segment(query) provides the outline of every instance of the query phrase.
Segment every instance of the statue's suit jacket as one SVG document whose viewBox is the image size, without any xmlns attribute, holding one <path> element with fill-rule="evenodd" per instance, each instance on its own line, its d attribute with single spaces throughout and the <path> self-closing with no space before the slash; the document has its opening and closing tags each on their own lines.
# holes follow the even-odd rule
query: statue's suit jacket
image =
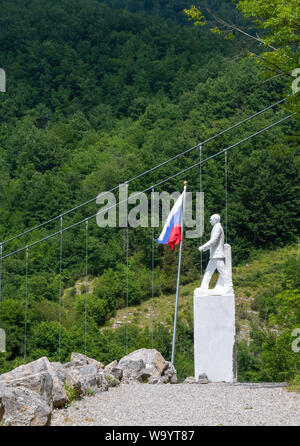
<svg viewBox="0 0 300 446">
<path fill-rule="evenodd" d="M 222 226 L 220 222 L 219 222 L 214 225 L 212 230 L 210 239 L 207 243 L 203 245 L 203 250 L 206 251 L 210 248 L 210 259 L 221 259 L 225 258 L 224 249 L 224 232 Z"/>
</svg>

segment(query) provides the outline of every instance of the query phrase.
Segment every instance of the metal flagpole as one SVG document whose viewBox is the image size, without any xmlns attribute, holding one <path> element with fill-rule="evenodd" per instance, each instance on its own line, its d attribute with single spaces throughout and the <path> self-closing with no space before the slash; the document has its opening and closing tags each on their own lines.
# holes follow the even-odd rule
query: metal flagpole
<svg viewBox="0 0 300 446">
<path fill-rule="evenodd" d="M 24 360 L 26 363 L 27 355 L 27 324 L 28 304 L 28 247 L 26 247 L 26 264 L 25 281 L 26 279 L 25 286 L 25 308 L 24 327 Z"/>
<path fill-rule="evenodd" d="M 87 302 L 88 282 L 88 234 L 89 222 L 87 219 L 85 229 L 86 229 L 85 234 L 85 285 L 85 307 L 84 328 L 84 344 L 85 356 L 87 353 Z"/>
<path fill-rule="evenodd" d="M 179 291 L 180 279 L 181 261 L 182 253 L 182 241 L 180 243 L 179 253 L 178 270 L 177 278 L 176 295 L 175 311 L 174 318 L 173 338 L 172 345 L 172 349 L 171 362 L 174 366 L 175 345 L 177 320 L 178 306 Z M 183 210 L 181 220 L 182 235 L 182 239 L 183 239 L 183 228 L 184 218 L 185 202 L 185 198 L 187 183 L 185 180 L 184 184 L 183 199 Z"/>
<path fill-rule="evenodd" d="M 154 235 L 154 227 L 152 227 L 152 263 L 151 267 L 152 281 L 152 324 L 152 350 L 154 347 L 154 262 L 155 258 L 154 253 L 154 240 L 155 242 Z M 151 200 L 151 210 L 152 212 L 152 208 L 154 200 Z M 154 190 L 154 188 L 152 188 L 152 194 L 151 192 L 152 197 L 150 198 L 153 198 Z"/>
<path fill-rule="evenodd" d="M 199 164 L 200 170 L 200 193 L 202 193 L 202 143 L 200 146 L 200 166 Z M 203 271 L 203 254 L 201 250 L 200 255 L 200 267 L 201 279 L 202 281 Z M 202 244 L 202 236 L 201 234 L 200 241 L 201 246 Z"/>
<path fill-rule="evenodd" d="M 0 323 L 1 321 L 1 312 L 2 296 L 2 260 L 3 250 L 3 246 L 1 242 L 0 245 Z"/>
</svg>

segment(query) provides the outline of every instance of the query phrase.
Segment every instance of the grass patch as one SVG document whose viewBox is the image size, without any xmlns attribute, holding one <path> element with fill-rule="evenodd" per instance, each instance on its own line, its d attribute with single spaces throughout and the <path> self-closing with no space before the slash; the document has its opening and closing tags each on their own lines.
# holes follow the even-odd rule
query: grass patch
<svg viewBox="0 0 300 446">
<path fill-rule="evenodd" d="M 297 375 L 296 375 L 292 382 L 291 382 L 287 388 L 288 391 L 298 393 L 300 394 L 300 374 L 299 374 Z"/>
<path fill-rule="evenodd" d="M 233 281 L 236 300 L 236 321 L 238 330 L 237 337 L 238 342 L 244 339 L 249 339 L 251 321 L 255 322 L 259 319 L 258 308 L 259 300 L 267 295 L 271 297 L 285 289 L 284 273 L 288 259 L 297 259 L 298 253 L 297 243 L 286 247 L 268 251 L 258 251 L 252 254 L 251 260 L 244 264 L 233 267 Z M 147 329 L 152 330 L 152 320 L 156 324 L 162 324 L 172 332 L 175 303 L 175 292 L 171 294 L 163 294 L 152 299 L 145 300 L 138 305 L 130 306 L 128 320 L 130 324 L 134 324 L 142 330 Z M 202 278 L 199 271 L 199 276 L 197 280 L 180 286 L 178 316 L 184 318 L 193 317 L 193 295 L 194 289 L 200 286 Z M 113 329 L 119 326 L 116 321 L 126 322 L 126 308 L 121 308 L 116 311 L 113 317 L 106 321 L 105 325 L 100 327 L 100 331 L 104 329 Z M 65 297 L 66 314 L 74 314 L 74 298 Z M 217 278 L 216 272 L 211 281 L 210 288 L 214 288 Z M 89 285 L 93 289 L 93 280 Z"/>
<path fill-rule="evenodd" d="M 69 407 L 73 401 L 80 399 L 80 394 L 77 389 L 76 389 L 70 385 L 66 383 L 65 382 L 65 386 L 66 394 L 68 398 L 69 402 L 65 404 L 65 407 Z"/>
</svg>

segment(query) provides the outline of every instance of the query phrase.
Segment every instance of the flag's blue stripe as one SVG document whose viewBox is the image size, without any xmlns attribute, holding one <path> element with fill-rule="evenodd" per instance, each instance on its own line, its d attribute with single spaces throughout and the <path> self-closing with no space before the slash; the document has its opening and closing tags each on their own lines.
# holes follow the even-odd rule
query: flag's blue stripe
<svg viewBox="0 0 300 446">
<path fill-rule="evenodd" d="M 162 240 L 157 239 L 157 242 L 161 244 L 167 244 L 169 240 L 171 233 L 172 230 L 174 226 L 180 224 L 181 222 L 182 206 L 180 206 L 180 207 L 172 217 Z"/>
<path fill-rule="evenodd" d="M 157 239 L 156 241 L 161 244 L 167 244 L 169 240 L 170 235 L 173 227 L 175 223 L 174 222 L 175 216 L 176 214 L 171 218 L 170 223 L 166 230 L 166 231 L 162 240 Z"/>
</svg>

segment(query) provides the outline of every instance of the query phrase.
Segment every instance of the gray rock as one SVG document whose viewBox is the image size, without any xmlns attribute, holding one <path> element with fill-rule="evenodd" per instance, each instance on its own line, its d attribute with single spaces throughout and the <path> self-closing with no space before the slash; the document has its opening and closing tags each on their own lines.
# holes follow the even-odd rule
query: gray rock
<svg viewBox="0 0 300 446">
<path fill-rule="evenodd" d="M 141 370 L 140 375 L 142 379 L 142 381 L 146 380 L 148 383 L 148 380 L 151 378 L 152 374 L 152 369 L 148 369 L 146 368 Z"/>
<path fill-rule="evenodd" d="M 206 374 L 204 373 L 202 373 L 198 375 L 197 384 L 207 384 L 208 382 L 208 378 Z"/>
<path fill-rule="evenodd" d="M 121 359 L 118 365 L 118 367 L 122 369 L 123 370 L 127 369 L 131 369 L 135 371 L 141 371 L 145 366 L 145 364 L 143 360 L 141 359 L 135 360 L 129 359 L 125 359 L 126 357 Z"/>
<path fill-rule="evenodd" d="M 99 372 L 99 382 L 101 383 L 100 386 L 100 391 L 107 391 L 109 387 L 109 384 L 107 380 L 106 379 L 106 375 L 104 371 L 105 370 L 103 370 Z"/>
<path fill-rule="evenodd" d="M 50 375 L 52 380 L 51 398 L 53 407 L 61 407 L 69 401 L 63 384 L 63 380 L 58 378 L 56 371 L 57 366 L 52 366 L 47 357 L 42 357 L 42 358 L 24 365 L 22 365 L 11 371 L 0 376 L 0 383 L 18 383 L 23 386 L 36 391 L 38 390 L 38 377 L 32 378 L 27 378 L 33 375 L 46 373 Z M 48 395 L 42 384 L 43 379 L 47 382 L 50 388 L 50 378 L 40 377 L 41 385 L 40 391 L 42 396 Z M 20 381 L 14 381 L 16 380 L 22 380 Z"/>
<path fill-rule="evenodd" d="M 119 379 L 118 379 L 114 376 L 110 374 L 106 374 L 105 377 L 105 379 L 107 383 L 108 387 L 115 387 L 119 385 L 120 383 Z"/>
<path fill-rule="evenodd" d="M 148 380 L 149 385 L 150 384 L 154 384 L 165 383 L 165 379 L 162 376 L 159 371 L 154 369 L 152 372 L 151 376 Z"/>
<path fill-rule="evenodd" d="M 118 362 L 115 360 L 106 366 L 104 369 L 105 374 L 109 375 L 113 375 L 116 379 L 121 380 L 122 378 L 122 373 L 123 375 L 122 369 L 118 367 Z"/>
<path fill-rule="evenodd" d="M 165 361 L 166 363 L 165 369 L 164 370 L 162 376 L 167 378 L 167 383 L 176 384 L 177 382 L 177 374 L 176 370 L 174 366 L 171 362 L 167 361 Z"/>
<path fill-rule="evenodd" d="M 123 371 L 122 378 L 121 382 L 124 384 L 128 384 L 141 383 L 143 382 L 141 377 L 139 371 L 138 371 L 131 369 L 124 369 Z"/>
<path fill-rule="evenodd" d="M 53 383 L 52 376 L 47 372 L 41 372 L 30 375 L 25 375 L 22 377 L 16 378 L 14 379 L 9 373 L 4 375 L 0 378 L 0 383 L 5 385 L 9 387 L 24 387 L 34 392 L 38 395 L 52 408 L 52 401 Z"/>
<path fill-rule="evenodd" d="M 140 358 L 136 358 L 136 360 L 132 354 L 126 356 L 120 360 L 118 364 L 118 368 L 122 370 L 122 383 L 126 384 L 141 383 L 142 381 L 141 373 L 144 368 L 145 368 L 145 364 L 143 360 Z"/>
<path fill-rule="evenodd" d="M 75 389 L 79 396 L 86 395 L 90 390 L 96 392 L 99 388 L 107 391 L 107 383 L 105 380 L 105 376 L 103 372 L 101 372 L 96 364 L 88 364 L 80 366 L 71 366 L 66 369 L 66 384 L 67 384 Z"/>
<path fill-rule="evenodd" d="M 70 366 L 76 366 L 91 365 L 95 365 L 100 369 L 104 369 L 104 365 L 100 362 L 95 360 L 95 359 L 90 358 L 83 354 L 79 353 L 74 353 L 74 351 L 71 355 L 70 363 Z"/>
<path fill-rule="evenodd" d="M 196 377 L 190 376 L 186 378 L 183 382 L 183 384 L 196 384 L 197 382 L 195 378 Z"/>
<path fill-rule="evenodd" d="M 50 424 L 51 416 L 51 409 L 47 403 L 33 391 L 21 386 L 14 387 L 1 384 L 0 387 L 0 419 L 5 425 L 16 426 L 45 426 Z"/>
<path fill-rule="evenodd" d="M 64 365 L 58 362 L 51 362 L 51 365 L 56 375 L 62 386 L 64 386 L 66 379 L 66 374 Z"/>
<path fill-rule="evenodd" d="M 145 365 L 143 366 L 148 369 L 158 370 L 161 375 L 166 366 L 166 362 L 160 353 L 155 349 L 148 349 L 144 348 L 133 352 L 126 356 L 120 360 L 118 366 L 121 367 L 125 362 L 129 360 L 136 361 L 143 361 Z"/>
<path fill-rule="evenodd" d="M 148 384 L 160 384 L 161 382 L 162 381 L 158 378 L 156 377 L 152 377 L 148 380 Z"/>
<path fill-rule="evenodd" d="M 118 361 L 115 360 L 113 361 L 106 366 L 105 366 L 104 370 L 106 373 L 110 373 L 111 370 L 115 368 L 117 368 L 118 365 Z"/>
<path fill-rule="evenodd" d="M 123 370 L 122 383 L 141 382 L 148 382 L 149 384 L 170 383 L 176 383 L 177 381 L 176 370 L 170 362 L 164 360 L 163 356 L 155 349 L 147 349 L 143 348 L 133 352 L 121 359 L 118 364 L 118 368 Z"/>
<path fill-rule="evenodd" d="M 208 379 L 206 374 L 205 373 L 201 373 L 200 375 L 199 373 L 198 379 L 192 376 L 188 377 L 184 380 L 183 384 L 206 384 L 208 383 Z"/>
</svg>

